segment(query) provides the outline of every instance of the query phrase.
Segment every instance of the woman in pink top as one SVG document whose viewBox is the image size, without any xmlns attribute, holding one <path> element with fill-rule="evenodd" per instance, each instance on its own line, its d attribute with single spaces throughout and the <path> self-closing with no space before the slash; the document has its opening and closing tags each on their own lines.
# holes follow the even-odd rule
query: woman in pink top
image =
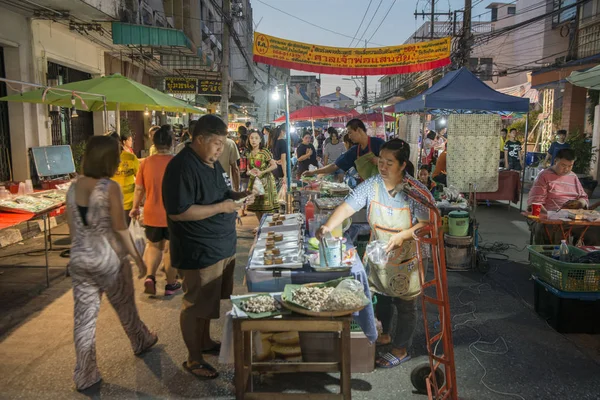
<svg viewBox="0 0 600 400">
<path fill-rule="evenodd" d="M 572 170 L 575 160 L 575 155 L 572 149 L 563 149 L 556 153 L 554 165 L 541 172 L 536 179 L 530 192 L 528 198 L 528 206 L 537 203 L 542 204 L 543 210 L 548 211 L 556 211 L 560 209 L 580 209 L 588 207 L 588 197 L 583 188 L 579 180 Z"/>
<path fill-rule="evenodd" d="M 132 218 L 140 218 L 140 205 L 145 193 L 144 218 L 145 231 L 148 243 L 143 256 L 144 261 L 151 271 L 144 282 L 145 294 L 156 295 L 156 273 L 162 261 L 165 267 L 167 282 L 165 289 L 165 296 L 171 295 L 181 288 L 181 284 L 176 279 L 177 270 L 171 267 L 171 261 L 168 249 L 169 233 L 167 226 L 167 217 L 162 198 L 162 183 L 166 167 L 173 157 L 171 153 L 172 138 L 170 132 L 170 125 L 165 125 L 155 132 L 153 141 L 158 153 L 143 160 L 137 176 L 133 207 L 130 214 Z"/>
</svg>

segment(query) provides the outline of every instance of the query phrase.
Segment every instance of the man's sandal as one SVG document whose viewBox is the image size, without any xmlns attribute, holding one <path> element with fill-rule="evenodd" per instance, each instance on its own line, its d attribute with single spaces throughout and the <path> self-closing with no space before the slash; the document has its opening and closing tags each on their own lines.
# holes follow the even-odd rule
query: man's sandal
<svg viewBox="0 0 600 400">
<path fill-rule="evenodd" d="M 190 366 L 187 361 L 183 363 L 183 368 L 200 380 L 209 380 L 216 379 L 219 375 L 215 368 L 210 365 L 211 364 L 205 363 L 194 363 Z M 213 375 L 208 375 L 197 372 L 200 371 L 208 371 Z"/>
</svg>

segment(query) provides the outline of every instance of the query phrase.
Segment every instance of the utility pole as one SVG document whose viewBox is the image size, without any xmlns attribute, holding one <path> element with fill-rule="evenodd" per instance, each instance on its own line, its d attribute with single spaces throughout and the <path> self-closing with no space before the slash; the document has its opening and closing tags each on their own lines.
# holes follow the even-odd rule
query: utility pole
<svg viewBox="0 0 600 400">
<path fill-rule="evenodd" d="M 231 17 L 231 0 L 223 0 L 223 13 L 222 20 L 223 18 L 222 47 L 221 74 L 222 83 L 221 98 L 220 106 L 222 118 L 227 125 L 228 123 L 228 104 L 230 84 L 229 68 L 230 56 L 230 29 L 229 20 Z"/>
<path fill-rule="evenodd" d="M 430 22 L 430 38 L 432 41 L 435 37 L 435 0 L 431 0 Z"/>
<path fill-rule="evenodd" d="M 364 75 L 363 78 L 364 89 L 363 92 L 363 113 L 366 113 L 367 111 L 368 98 L 367 89 L 367 75 Z M 367 46 L 367 41 L 365 38 L 365 49 Z"/>
<path fill-rule="evenodd" d="M 269 114 L 270 116 L 270 92 L 271 88 L 270 81 L 271 78 L 270 73 L 271 66 L 269 64 L 267 67 L 267 89 L 266 110 L 266 119 L 265 124 L 268 124 L 270 121 Z"/>
<path fill-rule="evenodd" d="M 468 67 L 470 58 L 471 38 L 472 1 L 470 0 L 465 0 L 464 14 L 463 19 L 463 36 L 461 45 L 463 57 L 462 58 L 462 65 L 460 66 Z"/>
</svg>

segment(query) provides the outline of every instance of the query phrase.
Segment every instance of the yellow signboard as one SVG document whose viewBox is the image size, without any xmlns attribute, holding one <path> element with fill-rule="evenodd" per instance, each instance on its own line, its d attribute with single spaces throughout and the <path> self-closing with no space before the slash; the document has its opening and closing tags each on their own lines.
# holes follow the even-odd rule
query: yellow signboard
<svg viewBox="0 0 600 400">
<path fill-rule="evenodd" d="M 451 38 L 449 37 L 418 43 L 377 48 L 340 48 L 316 45 L 292 41 L 255 32 L 253 49 L 254 61 L 279 67 L 319 73 L 339 75 L 380 75 L 408 73 L 432 69 L 448 65 L 450 61 Z"/>
</svg>

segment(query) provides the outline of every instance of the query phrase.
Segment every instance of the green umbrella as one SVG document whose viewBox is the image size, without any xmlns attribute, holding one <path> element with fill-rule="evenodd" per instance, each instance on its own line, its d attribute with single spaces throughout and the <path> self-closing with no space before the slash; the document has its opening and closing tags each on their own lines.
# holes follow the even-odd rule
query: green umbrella
<svg viewBox="0 0 600 400">
<path fill-rule="evenodd" d="M 33 103 L 39 103 L 89 111 L 97 111 L 110 110 L 117 111 L 118 115 L 120 111 L 142 111 L 149 110 L 162 111 L 199 113 L 198 109 L 191 106 L 183 101 L 125 77 L 119 74 L 112 75 L 56 86 L 60 91 L 49 88 L 36 90 L 0 98 L 0 101 L 13 101 Z M 119 130 L 120 117 L 117 115 L 117 130 Z M 65 92 L 63 90 L 73 91 L 71 93 Z M 105 105 L 103 97 L 107 100 Z"/>
<path fill-rule="evenodd" d="M 597 90 L 600 89 L 600 66 L 596 66 L 588 70 L 580 72 L 574 71 L 567 79 L 570 83 L 576 86 Z"/>
</svg>

